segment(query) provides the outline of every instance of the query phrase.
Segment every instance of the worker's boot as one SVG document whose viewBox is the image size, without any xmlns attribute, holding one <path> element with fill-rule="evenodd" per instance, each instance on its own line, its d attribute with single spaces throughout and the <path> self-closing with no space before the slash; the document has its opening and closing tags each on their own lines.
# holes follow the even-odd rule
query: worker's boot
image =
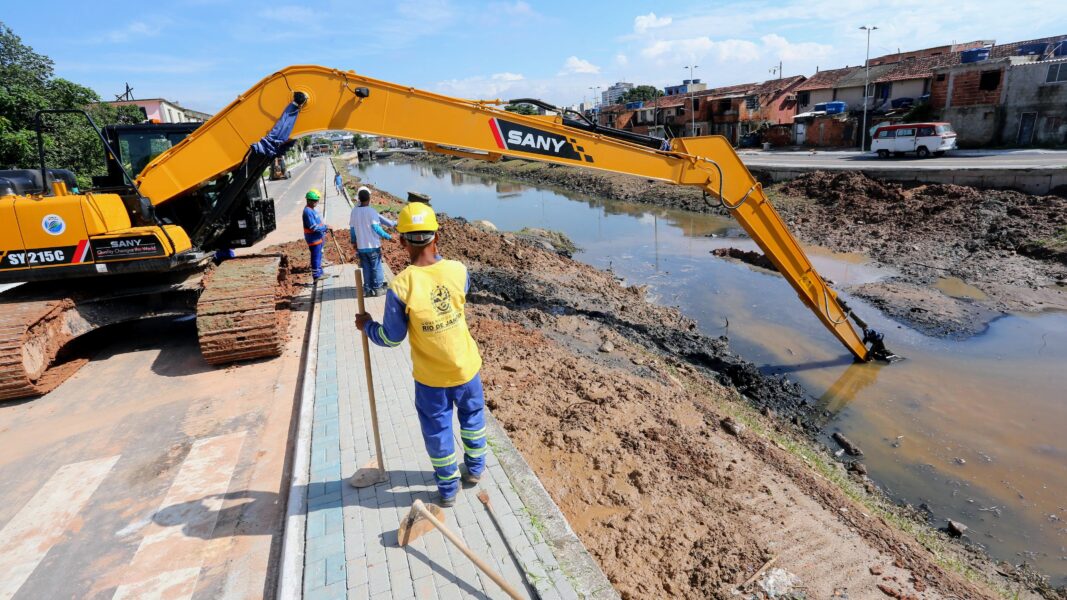
<svg viewBox="0 0 1067 600">
<path fill-rule="evenodd" d="M 458 495 L 458 493 L 447 498 L 438 494 L 438 500 L 437 504 L 443 508 L 450 508 L 455 506 Z"/>
<path fill-rule="evenodd" d="M 479 484 L 482 477 L 482 473 L 476 474 L 472 474 L 468 468 L 464 465 L 462 468 L 463 472 L 462 478 L 465 483 L 473 486 Z"/>
</svg>

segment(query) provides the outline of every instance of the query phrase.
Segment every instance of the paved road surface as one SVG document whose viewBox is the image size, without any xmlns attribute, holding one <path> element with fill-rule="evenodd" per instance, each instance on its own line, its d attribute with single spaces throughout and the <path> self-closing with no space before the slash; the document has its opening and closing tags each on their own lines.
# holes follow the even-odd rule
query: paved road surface
<svg viewBox="0 0 1067 600">
<path fill-rule="evenodd" d="M 100 330 L 78 344 L 90 362 L 52 394 L 26 401 L 0 404 L 0 598 L 193 598 L 261 598 L 273 594 L 275 554 L 280 550 L 287 476 L 285 472 L 307 306 L 298 306 L 291 324 L 289 345 L 281 358 L 215 369 L 200 358 L 193 321 L 156 320 Z M 278 241 L 299 238 L 304 183 L 315 178 L 320 188 L 325 158 L 295 171 L 293 180 L 268 183 L 278 207 Z"/>
<path fill-rule="evenodd" d="M 803 151 L 774 151 L 768 152 L 738 149 L 742 159 L 749 167 L 800 167 L 834 169 L 892 170 L 939 169 L 1014 169 L 1037 168 L 1067 168 L 1067 151 L 1029 150 L 1007 151 L 989 151 L 967 150 L 950 152 L 946 156 L 925 159 L 909 156 L 881 159 L 870 153 L 860 153 L 856 151 L 818 151 L 814 153 Z"/>
</svg>

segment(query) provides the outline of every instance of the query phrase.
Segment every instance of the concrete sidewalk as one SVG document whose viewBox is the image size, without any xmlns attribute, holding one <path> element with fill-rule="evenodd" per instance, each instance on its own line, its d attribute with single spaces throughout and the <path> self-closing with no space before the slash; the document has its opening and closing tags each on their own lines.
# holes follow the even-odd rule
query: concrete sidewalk
<svg viewBox="0 0 1067 600">
<path fill-rule="evenodd" d="M 365 489 L 351 488 L 346 479 L 374 456 L 361 344 L 354 322 L 357 306 L 353 266 L 344 265 L 328 269 L 339 277 L 326 279 L 321 299 L 310 474 L 308 489 L 303 584 L 304 598 L 506 598 L 505 594 L 437 531 L 430 532 L 405 548 L 397 547 L 396 530 L 416 498 L 432 503 L 435 490 L 434 475 L 424 449 L 416 413 L 408 342 L 395 349 L 371 347 L 380 428 L 389 482 Z M 477 489 L 464 488 L 454 509 L 445 509 L 446 522 L 475 553 L 494 566 L 512 585 L 536 598 L 617 598 L 614 590 L 582 546 L 531 471 L 490 416 L 486 475 L 479 486 L 487 490 L 502 525 L 499 531 L 476 496 Z M 380 319 L 385 297 L 367 299 L 367 311 Z M 513 561 L 504 543 L 506 537 L 519 558 Z M 534 590 L 527 589 L 521 570 Z"/>
</svg>

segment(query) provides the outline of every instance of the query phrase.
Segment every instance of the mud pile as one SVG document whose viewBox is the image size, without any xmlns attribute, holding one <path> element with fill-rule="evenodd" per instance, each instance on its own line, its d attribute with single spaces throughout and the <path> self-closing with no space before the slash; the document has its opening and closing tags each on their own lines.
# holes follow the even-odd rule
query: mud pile
<svg viewBox="0 0 1067 600">
<path fill-rule="evenodd" d="M 772 189 L 775 205 L 794 232 L 805 241 L 840 251 L 863 253 L 900 271 L 900 276 L 849 290 L 882 308 L 886 313 L 928 334 L 963 338 L 983 332 L 991 320 L 1003 312 L 1067 308 L 1067 198 L 1059 195 L 1034 196 L 1011 190 L 981 190 L 964 186 L 936 184 L 912 187 L 880 182 L 854 172 L 815 172 Z M 978 289 L 985 298 L 953 298 L 930 287 L 943 277 L 955 277 Z"/>
<path fill-rule="evenodd" d="M 865 245 L 874 257 L 906 265 L 914 258 L 932 259 L 939 266 L 956 266 L 959 271 L 980 271 L 981 267 L 971 267 L 955 263 L 977 253 L 997 254 L 1016 253 L 1040 261 L 1034 268 L 1046 276 L 1062 273 L 1067 261 L 1067 252 L 1052 243 L 1067 231 L 1067 198 L 1059 196 L 1034 196 L 1011 190 L 980 190 L 964 186 L 935 184 L 906 189 L 899 184 L 878 182 L 858 173 L 814 172 L 780 187 L 781 194 L 811 198 L 817 202 L 780 202 L 780 209 L 805 238 L 838 249 L 855 250 L 857 245 Z M 1008 283 L 1028 284 L 1030 278 L 1019 278 Z M 1042 269 L 1041 262 L 1048 262 L 1047 269 Z"/>
<path fill-rule="evenodd" d="M 263 249 L 262 254 L 280 254 L 286 257 L 289 266 L 290 280 L 293 285 L 307 285 L 311 283 L 310 253 L 307 244 L 302 240 L 273 245 Z M 327 235 L 323 245 L 323 254 L 324 264 L 358 263 L 356 250 L 350 242 L 348 230 L 336 229 L 331 231 Z"/>
</svg>

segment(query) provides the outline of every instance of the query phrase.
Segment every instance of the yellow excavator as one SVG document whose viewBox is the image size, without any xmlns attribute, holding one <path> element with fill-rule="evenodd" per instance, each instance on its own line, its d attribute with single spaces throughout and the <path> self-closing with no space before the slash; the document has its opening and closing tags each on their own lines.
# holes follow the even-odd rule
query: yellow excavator
<svg viewBox="0 0 1067 600">
<path fill-rule="evenodd" d="M 458 99 L 320 66 L 290 66 L 265 78 L 134 174 L 137 164 L 129 155 L 142 140 L 99 132 L 112 174 L 94 182 L 94 189 L 78 192 L 68 171 L 47 169 L 42 150 L 40 170 L 0 172 L 0 282 L 33 282 L 0 295 L 0 399 L 40 394 L 62 381 L 77 365 L 52 366 L 59 348 L 73 337 L 111 323 L 164 314 L 196 314 L 202 353 L 213 364 L 280 354 L 283 335 L 278 319 L 284 299 L 279 290 L 286 268 L 280 256 L 257 256 L 227 261 L 209 270 L 214 251 L 252 245 L 275 228 L 273 202 L 262 193 L 260 174 L 299 136 L 326 130 L 341 130 L 421 142 L 427 151 L 493 161 L 509 156 L 634 175 L 698 188 L 732 214 L 822 323 L 860 361 L 889 358 L 881 335 L 867 327 L 821 278 L 756 181 L 724 138 L 709 136 L 664 140 L 596 125 L 580 113 L 561 110 L 534 99 L 492 100 Z M 528 117 L 501 109 L 509 103 L 530 103 L 557 114 Z"/>
</svg>

